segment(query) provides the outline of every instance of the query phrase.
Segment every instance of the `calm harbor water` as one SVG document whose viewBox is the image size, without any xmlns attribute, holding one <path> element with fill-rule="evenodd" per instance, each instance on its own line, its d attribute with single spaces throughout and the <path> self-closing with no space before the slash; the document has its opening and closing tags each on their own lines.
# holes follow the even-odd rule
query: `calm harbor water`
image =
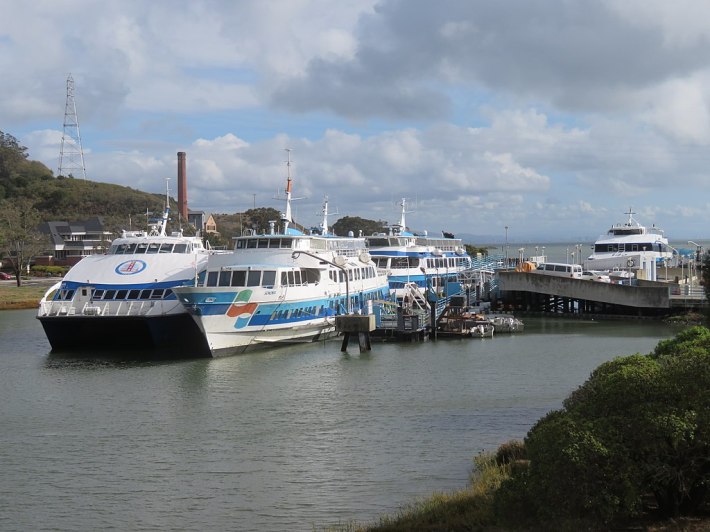
<svg viewBox="0 0 710 532">
<path fill-rule="evenodd" d="M 338 340 L 219 359 L 142 361 L 134 356 L 77 358 L 52 354 L 33 311 L 0 311 L 0 530 L 116 530 L 308 530 L 353 520 L 367 522 L 425 495 L 465 487 L 475 454 L 514 438 L 522 438 L 534 422 L 561 402 L 598 364 L 619 355 L 650 351 L 658 341 L 679 330 L 656 322 L 605 322 L 528 319 L 525 333 L 484 340 L 444 340 L 414 344 L 374 344 L 370 354 L 341 354 Z"/>
</svg>

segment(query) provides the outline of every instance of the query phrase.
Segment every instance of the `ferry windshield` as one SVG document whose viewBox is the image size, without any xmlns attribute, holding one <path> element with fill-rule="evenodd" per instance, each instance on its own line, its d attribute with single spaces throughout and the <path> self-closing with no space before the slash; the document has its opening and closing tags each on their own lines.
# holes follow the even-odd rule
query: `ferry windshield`
<svg viewBox="0 0 710 532">
<path fill-rule="evenodd" d="M 171 244 L 173 243 L 126 243 L 112 245 L 107 253 L 112 255 L 121 254 L 137 254 L 174 253 L 191 253 L 192 247 L 186 243 Z"/>
</svg>

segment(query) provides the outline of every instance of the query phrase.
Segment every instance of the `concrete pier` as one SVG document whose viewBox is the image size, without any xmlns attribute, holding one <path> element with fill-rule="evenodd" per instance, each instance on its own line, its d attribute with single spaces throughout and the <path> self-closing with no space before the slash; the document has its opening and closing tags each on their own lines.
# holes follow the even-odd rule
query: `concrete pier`
<svg viewBox="0 0 710 532">
<path fill-rule="evenodd" d="M 342 353 L 346 351 L 350 338 L 351 334 L 358 334 L 359 352 L 370 351 L 371 349 L 370 333 L 376 329 L 375 315 L 361 315 L 349 314 L 336 316 L 335 327 L 336 325 L 336 331 L 343 334 L 343 340 L 341 348 Z"/>
<path fill-rule="evenodd" d="M 645 316 L 667 315 L 677 308 L 698 310 L 708 305 L 703 292 L 695 290 L 692 294 L 688 293 L 682 298 L 677 298 L 678 285 L 667 283 L 640 280 L 634 285 L 608 283 L 522 272 L 499 272 L 499 285 L 504 304 L 525 311 L 537 311 L 559 313 L 600 314 L 615 314 Z"/>
</svg>

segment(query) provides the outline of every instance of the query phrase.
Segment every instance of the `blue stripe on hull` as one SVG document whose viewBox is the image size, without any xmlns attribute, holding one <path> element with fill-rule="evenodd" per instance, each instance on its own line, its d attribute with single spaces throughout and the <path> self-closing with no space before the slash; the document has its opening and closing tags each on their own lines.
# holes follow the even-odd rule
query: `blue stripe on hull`
<svg viewBox="0 0 710 532">
<path fill-rule="evenodd" d="M 259 303 L 252 315 L 249 317 L 248 326 L 256 326 L 300 324 L 315 318 L 323 318 L 340 314 L 345 305 L 345 296 L 340 297 L 284 302 Z M 193 292 L 186 294 L 181 294 L 180 298 L 188 310 L 198 316 L 221 316 L 226 314 L 237 297 L 238 292 Z M 364 305 L 367 299 L 385 299 L 389 295 L 383 290 L 379 289 L 370 291 L 358 292 L 357 297 L 363 296 L 360 302 Z M 246 302 L 235 302 L 235 307 L 250 304 Z"/>
</svg>

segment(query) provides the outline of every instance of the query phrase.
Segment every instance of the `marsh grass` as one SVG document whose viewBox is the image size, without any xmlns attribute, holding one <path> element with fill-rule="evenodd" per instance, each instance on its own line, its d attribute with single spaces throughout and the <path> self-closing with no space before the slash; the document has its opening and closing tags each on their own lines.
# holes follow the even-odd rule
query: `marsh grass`
<svg viewBox="0 0 710 532">
<path fill-rule="evenodd" d="M 474 458 L 475 467 L 472 473 L 469 486 L 463 490 L 447 493 L 436 493 L 426 499 L 422 499 L 404 508 L 394 515 L 382 517 L 376 524 L 358 529 L 371 531 L 386 532 L 413 531 L 476 530 L 496 530 L 493 504 L 495 492 L 503 481 L 510 476 L 510 464 L 497 465 L 495 454 L 485 453 Z"/>
<path fill-rule="evenodd" d="M 48 286 L 40 284 L 25 285 L 18 287 L 14 283 L 10 284 L 3 284 L 0 288 L 0 310 L 24 309 L 37 308 L 40 300 L 46 291 Z"/>
</svg>

